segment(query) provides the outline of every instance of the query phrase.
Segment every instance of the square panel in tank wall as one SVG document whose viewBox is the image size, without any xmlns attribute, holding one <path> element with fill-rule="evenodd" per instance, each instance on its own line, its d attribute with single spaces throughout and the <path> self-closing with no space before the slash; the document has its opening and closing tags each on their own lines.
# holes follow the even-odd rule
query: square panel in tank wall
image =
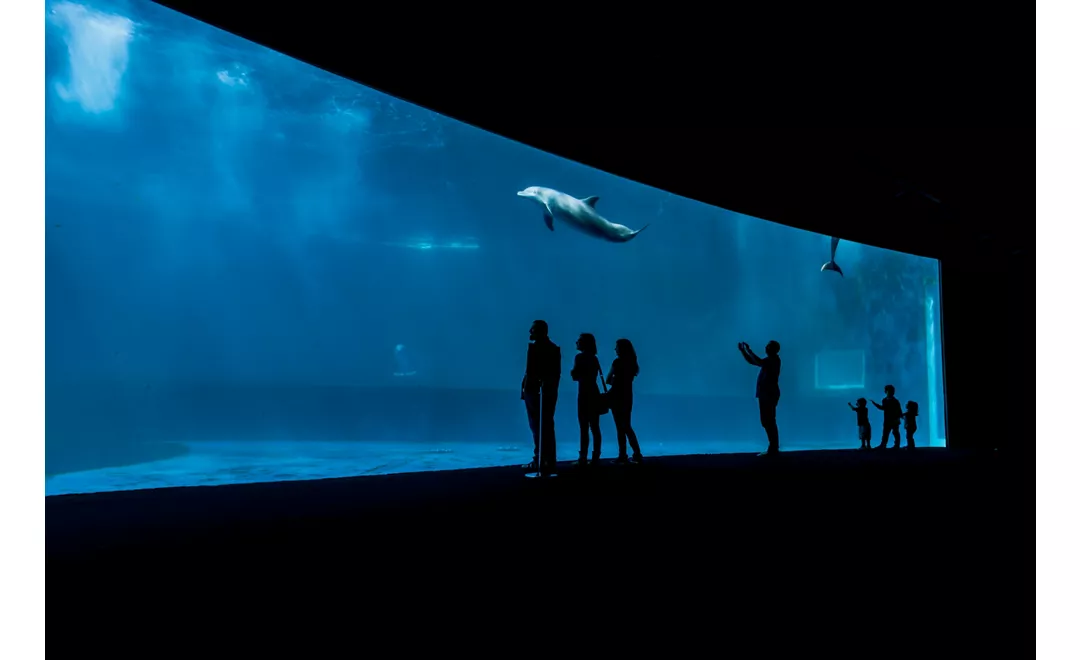
<svg viewBox="0 0 1080 660">
<path fill-rule="evenodd" d="M 831 350 L 817 353 L 815 357 L 815 389 L 824 390 L 834 390 L 861 389 L 865 387 L 865 354 L 863 350 Z"/>
</svg>

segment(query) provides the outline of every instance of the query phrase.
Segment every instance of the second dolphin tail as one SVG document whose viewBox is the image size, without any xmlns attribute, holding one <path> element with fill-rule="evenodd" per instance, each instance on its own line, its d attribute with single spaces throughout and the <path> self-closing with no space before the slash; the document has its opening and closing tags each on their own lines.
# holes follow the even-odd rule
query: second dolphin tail
<svg viewBox="0 0 1080 660">
<path fill-rule="evenodd" d="M 825 264 L 821 268 L 821 272 L 830 271 L 834 271 L 840 274 L 841 277 L 843 277 L 843 272 L 836 262 L 831 260 Z"/>
</svg>

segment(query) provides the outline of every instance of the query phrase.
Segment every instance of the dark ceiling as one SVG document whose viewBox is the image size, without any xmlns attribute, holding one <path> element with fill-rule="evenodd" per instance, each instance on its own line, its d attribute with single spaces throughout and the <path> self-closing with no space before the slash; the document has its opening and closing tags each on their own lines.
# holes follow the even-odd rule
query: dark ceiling
<svg viewBox="0 0 1080 660">
<path fill-rule="evenodd" d="M 1030 149 L 1030 125 L 1020 134 L 1017 15 L 991 14 L 951 17 L 940 6 L 931 12 L 907 4 L 901 12 L 882 5 L 873 13 L 795 16 L 789 8 L 764 6 L 770 21 L 744 19 L 713 7 L 677 16 L 629 9 L 565 10 L 539 3 L 441 7 L 407 3 L 394 6 L 320 2 L 259 4 L 257 9 L 200 0 L 163 0 L 165 5 L 340 75 L 493 132 L 621 176 L 728 209 L 851 240 L 939 258 L 1000 262 L 1033 252 L 1034 219 L 1030 192 L 1020 195 L 1021 144 Z"/>
</svg>

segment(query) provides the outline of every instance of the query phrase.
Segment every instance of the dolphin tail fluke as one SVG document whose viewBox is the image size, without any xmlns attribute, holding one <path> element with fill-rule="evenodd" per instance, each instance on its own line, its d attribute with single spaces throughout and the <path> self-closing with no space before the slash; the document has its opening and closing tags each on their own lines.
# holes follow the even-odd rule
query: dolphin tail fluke
<svg viewBox="0 0 1080 660">
<path fill-rule="evenodd" d="M 839 273 L 842 278 L 844 276 L 843 272 L 836 262 L 831 260 L 825 264 L 821 268 L 821 272 L 829 271 L 833 271 Z"/>
<path fill-rule="evenodd" d="M 632 240 L 640 233 L 646 229 L 649 225 L 647 223 L 646 225 L 637 230 L 631 230 L 625 226 L 619 225 L 615 226 L 620 230 L 617 234 L 604 236 L 605 240 L 615 243 L 626 243 Z"/>
</svg>

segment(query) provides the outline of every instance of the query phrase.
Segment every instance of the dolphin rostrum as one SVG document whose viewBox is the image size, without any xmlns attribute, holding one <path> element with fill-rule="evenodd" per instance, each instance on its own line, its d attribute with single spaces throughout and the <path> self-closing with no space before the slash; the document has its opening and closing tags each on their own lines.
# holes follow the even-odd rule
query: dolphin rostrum
<svg viewBox="0 0 1080 660">
<path fill-rule="evenodd" d="M 835 261 L 836 252 L 840 239 L 836 237 L 831 237 L 831 251 L 830 260 L 821 267 L 821 272 L 830 271 L 834 271 L 838 273 L 843 277 L 843 273 L 841 269 Z"/>
<path fill-rule="evenodd" d="M 554 220 L 558 220 L 587 235 L 611 242 L 624 243 L 629 241 L 646 228 L 648 224 L 636 231 L 620 224 L 612 223 L 597 213 L 595 207 L 599 198 L 595 196 L 579 199 L 550 188 L 532 186 L 516 193 L 519 196 L 533 199 L 544 208 L 544 221 L 549 230 L 554 231 Z"/>
</svg>

